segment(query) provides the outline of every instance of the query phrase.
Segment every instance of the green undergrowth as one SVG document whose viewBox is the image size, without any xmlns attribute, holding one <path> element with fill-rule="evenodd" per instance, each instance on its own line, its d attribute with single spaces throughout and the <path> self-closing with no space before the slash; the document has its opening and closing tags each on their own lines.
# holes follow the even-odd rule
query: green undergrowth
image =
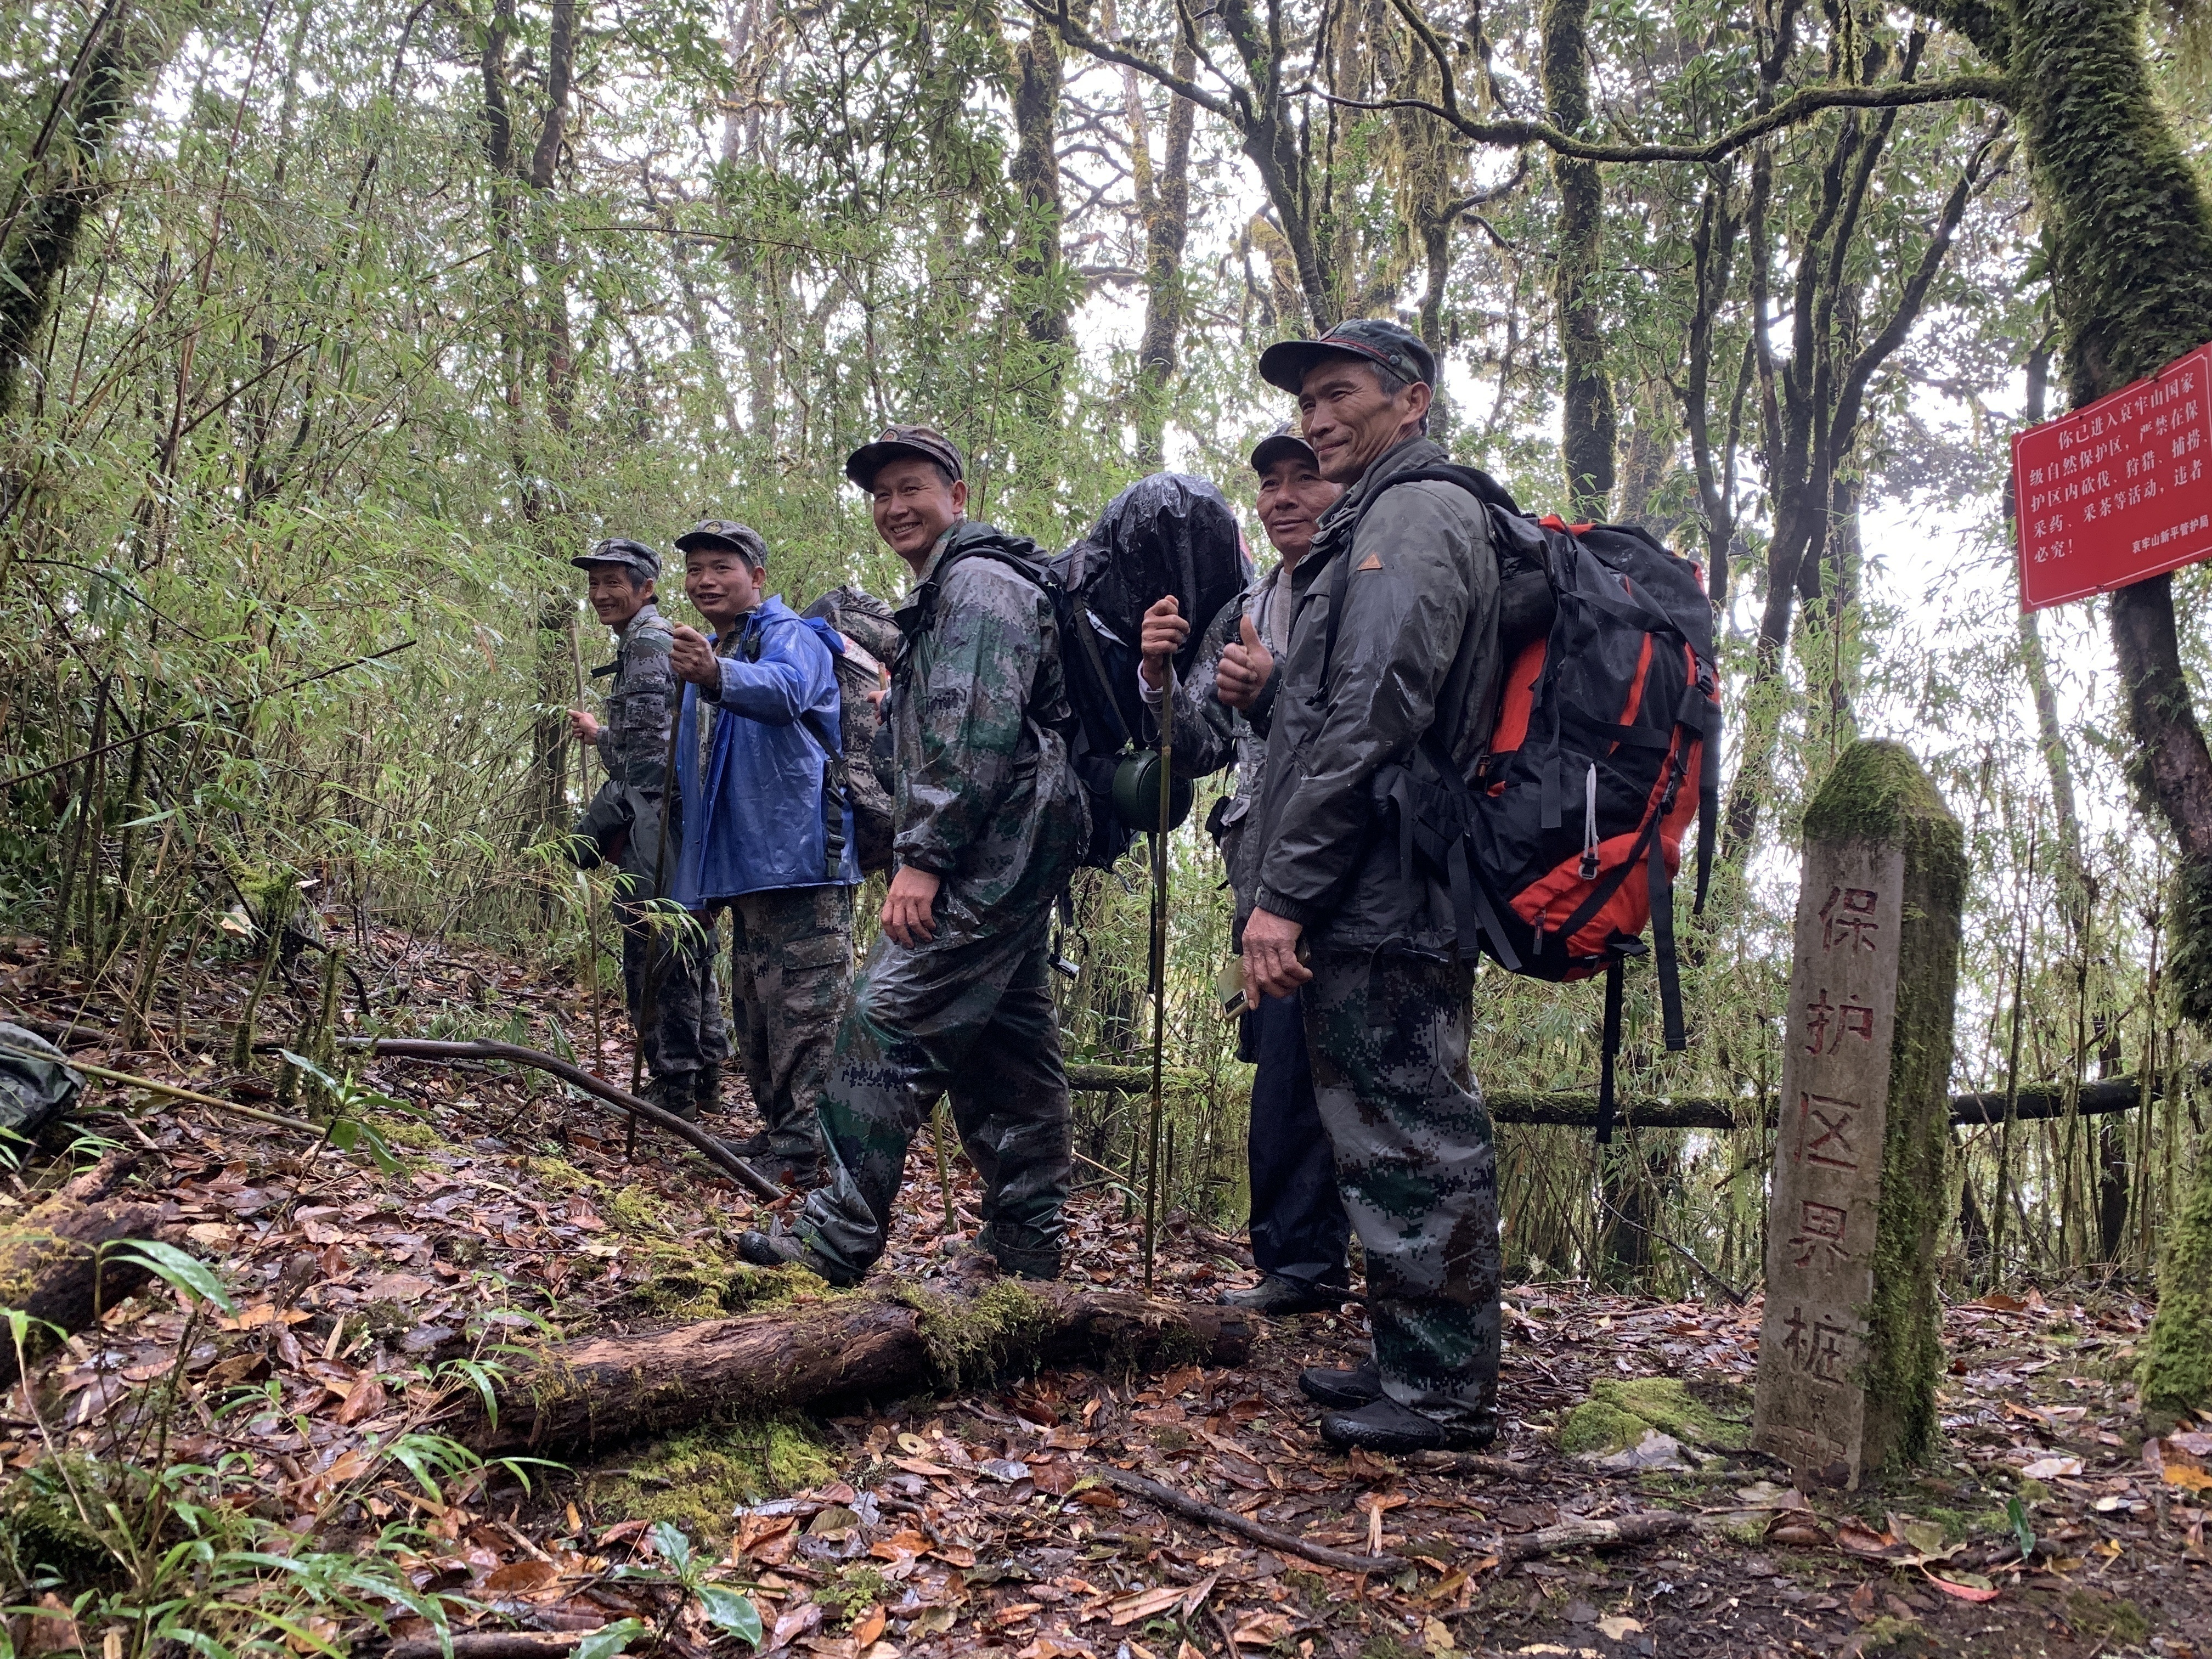
<svg viewBox="0 0 2212 1659">
<path fill-rule="evenodd" d="M 2212 1151 L 2201 1154 L 2194 1181 L 2168 1237 L 2160 1267 L 2158 1310 L 2147 1336 L 2137 1377 L 2147 1427 L 2163 1435 L 2183 1414 L 2212 1408 Z"/>
<path fill-rule="evenodd" d="M 1563 1455 L 1608 1454 L 1633 1447 L 1654 1428 L 1686 1444 L 1712 1450 L 1740 1450 L 1748 1443 L 1748 1423 L 1699 1401 L 1682 1381 L 1672 1378 L 1601 1380 L 1592 1384 L 1591 1397 L 1571 1409 L 1559 1423 L 1558 1447 Z"/>
<path fill-rule="evenodd" d="M 673 1522 L 695 1537 L 725 1544 L 732 1532 L 734 1513 L 739 1507 L 825 1483 L 837 1473 L 827 1450 L 800 1417 L 787 1415 L 763 1419 L 741 1419 L 718 1424 L 666 1438 L 640 1452 L 623 1468 L 586 1474 L 583 1491 L 584 1504 L 598 1523 L 632 1518 Z"/>
</svg>

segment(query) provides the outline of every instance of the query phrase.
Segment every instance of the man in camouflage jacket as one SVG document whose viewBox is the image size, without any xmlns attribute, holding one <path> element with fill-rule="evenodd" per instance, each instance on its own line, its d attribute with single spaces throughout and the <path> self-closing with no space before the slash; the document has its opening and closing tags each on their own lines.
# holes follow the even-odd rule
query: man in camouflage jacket
<svg viewBox="0 0 2212 1659">
<path fill-rule="evenodd" d="M 1308 1370 L 1301 1385 L 1325 1407 L 1320 1431 L 1332 1444 L 1387 1452 L 1479 1448 L 1494 1437 L 1499 1347 L 1499 1245 L 1492 1128 L 1468 1065 L 1474 963 L 1460 955 L 1449 894 L 1402 866 L 1396 837 L 1376 806 L 1423 744 L 1470 778 L 1486 744 L 1498 681 L 1497 563 L 1482 505 L 1455 483 L 1389 479 L 1449 459 L 1424 434 L 1436 363 L 1421 341 L 1395 324 L 1354 319 L 1316 341 L 1279 342 L 1261 357 L 1262 376 L 1299 396 L 1303 428 L 1326 477 L 1349 484 L 1294 574 L 1295 611 L 1254 824 L 1261 855 L 1253 908 L 1242 933 L 1248 989 L 1279 995 L 1300 985 L 1320 1112 L 1334 1144 L 1340 1187 L 1364 1249 L 1374 1358 L 1351 1370 Z M 1342 571 L 1344 605 L 1333 629 L 1328 613 Z"/>
<path fill-rule="evenodd" d="M 604 861 L 616 865 L 615 909 L 622 936 L 625 1001 L 649 1073 L 648 1098 L 688 1119 L 719 1097 L 720 1064 L 728 1053 L 726 1027 L 714 965 L 714 942 L 694 919 L 654 909 L 678 866 L 680 826 L 672 822 L 662 836 L 669 741 L 680 687 L 672 664 L 672 629 L 654 603 L 659 558 L 642 543 L 617 538 L 600 541 L 571 563 L 587 572 L 593 612 L 616 634 L 617 660 L 596 674 L 612 676 L 604 722 L 581 708 L 569 710 L 574 736 L 595 748 L 606 773 L 604 783 L 575 825 L 574 845 L 585 868 Z"/>
<path fill-rule="evenodd" d="M 1061 730 L 1067 714 L 1054 612 L 1039 585 L 994 553 L 1035 557 L 1034 545 L 962 518 L 967 496 L 957 451 L 930 428 L 897 426 L 849 458 L 847 476 L 871 494 L 877 531 L 914 570 L 917 583 L 896 613 L 902 640 L 885 707 L 894 752 L 896 867 L 883 910 L 883 927 L 841 1024 L 821 1112 L 833 1179 L 809 1197 L 792 1233 L 745 1234 L 739 1252 L 757 1264 L 803 1264 L 838 1285 L 855 1282 L 882 1254 L 911 1137 L 942 1094 L 985 1187 L 981 1245 L 1007 1272 L 1048 1279 L 1060 1273 L 1065 1200 L 1072 1167 L 1068 1094 L 1048 977 L 1048 923 L 1088 828 Z"/>
</svg>

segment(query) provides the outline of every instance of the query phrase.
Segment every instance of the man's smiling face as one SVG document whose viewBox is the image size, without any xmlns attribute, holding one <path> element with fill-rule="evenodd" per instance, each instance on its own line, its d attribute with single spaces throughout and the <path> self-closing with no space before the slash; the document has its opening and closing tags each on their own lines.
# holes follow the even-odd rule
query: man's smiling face
<svg viewBox="0 0 2212 1659">
<path fill-rule="evenodd" d="M 918 568 L 940 536 L 963 516 L 968 497 L 964 481 L 949 479 L 938 464 L 919 456 L 905 456 L 889 461 L 878 470 L 870 485 L 872 521 L 880 538 L 910 566 Z"/>
<path fill-rule="evenodd" d="M 1417 435 L 1429 408 L 1430 388 L 1418 383 L 1401 386 L 1395 393 L 1383 392 L 1376 367 L 1360 356 L 1331 354 L 1305 373 L 1298 392 L 1303 435 L 1317 457 L 1322 477 L 1342 485 L 1356 482 L 1376 459 L 1403 438 Z"/>
</svg>

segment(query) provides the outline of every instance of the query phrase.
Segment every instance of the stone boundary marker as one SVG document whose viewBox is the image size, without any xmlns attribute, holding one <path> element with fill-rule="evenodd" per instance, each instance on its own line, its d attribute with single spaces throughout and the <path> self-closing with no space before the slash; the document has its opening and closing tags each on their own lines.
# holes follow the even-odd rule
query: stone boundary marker
<svg viewBox="0 0 2212 1659">
<path fill-rule="evenodd" d="M 1808 811 L 1768 1224 L 1765 1304 L 1757 1378 L 1753 1442 L 1811 1480 L 1856 1488 L 1863 1473 L 1921 1462 L 1936 1436 L 1935 1389 L 1942 1367 L 1935 1255 L 1948 1192 L 1948 1085 L 1966 864 L 1961 829 L 1910 752 L 1893 742 L 1856 742 L 1844 752 Z"/>
</svg>

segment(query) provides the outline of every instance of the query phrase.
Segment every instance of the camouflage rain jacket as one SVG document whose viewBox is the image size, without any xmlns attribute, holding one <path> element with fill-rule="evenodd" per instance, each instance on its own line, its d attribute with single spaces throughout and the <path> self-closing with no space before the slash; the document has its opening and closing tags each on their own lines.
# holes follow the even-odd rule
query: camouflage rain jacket
<svg viewBox="0 0 2212 1659">
<path fill-rule="evenodd" d="M 617 634 L 617 653 L 596 750 L 605 769 L 605 781 L 574 825 L 574 833 L 634 879 L 624 896 L 636 899 L 652 899 L 672 720 L 678 707 L 680 685 L 672 668 L 673 631 L 670 624 L 649 602 Z M 669 875 L 672 878 L 678 854 L 678 827 L 672 823 L 666 854 Z M 586 866 L 593 860 L 579 849 Z"/>
<path fill-rule="evenodd" d="M 884 713 L 891 731 L 896 776 L 896 860 L 943 878 L 934 909 L 940 946 L 981 939 L 1039 916 L 1065 887 L 1087 832 L 1086 811 L 1063 736 L 1069 717 L 1054 610 L 1042 586 L 994 552 L 1036 562 L 1036 546 L 983 523 L 963 521 L 947 531 L 896 613 L 902 640 Z"/>
</svg>

